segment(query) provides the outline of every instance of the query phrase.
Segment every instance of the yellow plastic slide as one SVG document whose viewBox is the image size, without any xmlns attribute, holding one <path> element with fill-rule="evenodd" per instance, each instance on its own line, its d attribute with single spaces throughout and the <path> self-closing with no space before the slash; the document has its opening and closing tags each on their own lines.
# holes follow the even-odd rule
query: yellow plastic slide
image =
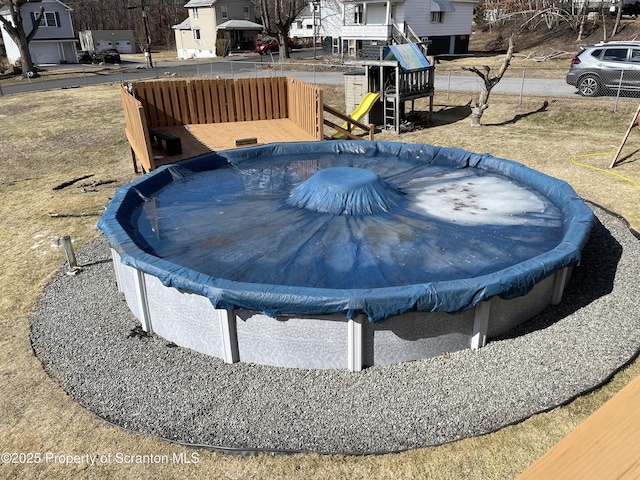
<svg viewBox="0 0 640 480">
<path fill-rule="evenodd" d="M 349 115 L 352 119 L 356 121 L 360 121 L 371 109 L 380 96 L 380 94 L 376 93 L 368 92 L 361 101 L 357 108 Z M 347 137 L 344 133 L 338 132 L 332 135 L 332 139 L 346 139 Z M 342 126 L 343 129 L 351 131 L 353 127 L 353 125 L 346 122 Z"/>
</svg>

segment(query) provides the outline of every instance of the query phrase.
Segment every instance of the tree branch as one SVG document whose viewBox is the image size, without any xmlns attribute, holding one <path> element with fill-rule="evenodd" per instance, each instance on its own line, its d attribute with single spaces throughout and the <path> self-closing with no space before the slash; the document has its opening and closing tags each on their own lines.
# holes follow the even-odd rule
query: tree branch
<svg viewBox="0 0 640 480">
<path fill-rule="evenodd" d="M 27 42 L 30 42 L 33 38 L 37 32 L 44 14 L 44 8 L 42 5 L 39 9 L 34 21 L 33 27 L 29 34 L 27 36 Z"/>
</svg>

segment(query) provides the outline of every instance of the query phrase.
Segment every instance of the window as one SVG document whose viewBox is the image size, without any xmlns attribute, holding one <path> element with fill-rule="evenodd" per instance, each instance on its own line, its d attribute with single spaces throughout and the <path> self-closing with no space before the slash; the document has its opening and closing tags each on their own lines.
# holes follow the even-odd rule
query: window
<svg viewBox="0 0 640 480">
<path fill-rule="evenodd" d="M 60 23 L 59 14 L 56 12 L 44 12 L 42 19 L 40 23 L 40 27 L 60 27 Z M 35 23 L 35 13 L 32 13 L 32 18 Z"/>
<path fill-rule="evenodd" d="M 224 19 L 228 19 L 228 6 L 226 5 L 221 5 L 221 17 Z"/>
<path fill-rule="evenodd" d="M 248 6 L 244 6 L 243 9 L 243 13 L 245 21 L 246 20 L 250 20 L 250 9 Z"/>
<path fill-rule="evenodd" d="M 192 30 L 193 34 L 193 39 L 196 40 L 200 40 L 201 38 L 200 29 L 194 29 Z"/>
<path fill-rule="evenodd" d="M 640 63 L 640 49 L 632 49 L 631 57 L 630 61 L 634 63 Z"/>
<path fill-rule="evenodd" d="M 364 9 L 362 4 L 358 4 L 354 6 L 354 24 L 362 24 L 364 20 L 364 13 L 363 11 Z"/>
<path fill-rule="evenodd" d="M 442 23 L 443 21 L 443 12 L 438 11 L 434 12 L 432 10 L 431 15 L 431 23 Z"/>
<path fill-rule="evenodd" d="M 197 19 L 199 18 L 199 14 L 198 9 L 197 7 L 193 8 L 192 9 L 192 15 L 193 19 Z"/>
<path fill-rule="evenodd" d="M 602 59 L 608 61 L 626 61 L 628 48 L 609 48 L 604 51 Z"/>
</svg>

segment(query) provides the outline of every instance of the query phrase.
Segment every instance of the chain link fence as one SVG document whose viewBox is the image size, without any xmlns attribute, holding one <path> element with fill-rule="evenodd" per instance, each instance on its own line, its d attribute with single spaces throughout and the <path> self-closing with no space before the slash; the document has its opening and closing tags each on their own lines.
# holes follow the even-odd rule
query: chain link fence
<svg viewBox="0 0 640 480">
<path fill-rule="evenodd" d="M 285 63 L 266 55 L 256 60 L 236 60 L 216 59 L 208 61 L 196 60 L 188 62 L 156 62 L 155 67 L 151 69 L 135 64 L 93 66 L 89 65 L 62 65 L 46 70 L 39 77 L 10 82 L 4 81 L 0 83 L 0 96 L 31 91 L 71 88 L 106 83 L 124 83 L 153 78 L 168 78 L 176 76 L 204 76 L 224 78 L 234 78 L 272 76 L 291 76 L 313 84 L 344 86 L 344 74 L 363 69 L 356 66 L 316 61 Z M 640 96 L 640 71 L 609 71 L 605 84 L 600 85 L 598 95 L 593 98 L 582 97 L 575 86 L 568 85 L 565 79 L 568 68 L 535 66 L 530 68 L 509 68 L 501 80 L 491 91 L 492 97 L 502 95 L 504 100 L 518 105 L 541 98 L 568 105 L 578 101 L 589 101 L 600 109 L 616 113 L 622 105 L 635 104 Z M 468 94 L 471 99 L 480 92 L 484 83 L 480 76 L 459 66 L 449 66 L 444 62 L 436 65 L 435 92 L 439 101 L 444 102 L 459 94 Z"/>
</svg>

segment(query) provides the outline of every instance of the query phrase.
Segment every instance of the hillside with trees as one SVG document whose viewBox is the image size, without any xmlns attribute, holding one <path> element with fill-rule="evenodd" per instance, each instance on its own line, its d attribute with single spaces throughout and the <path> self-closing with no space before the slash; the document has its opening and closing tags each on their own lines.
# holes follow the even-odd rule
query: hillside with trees
<svg viewBox="0 0 640 480">
<path fill-rule="evenodd" d="M 629 15 L 619 15 L 621 2 L 613 3 L 597 1 L 576 0 L 560 3 L 543 0 L 534 1 L 516 0 L 489 0 L 478 4 L 474 21 L 474 38 L 472 38 L 472 48 L 477 52 L 506 52 L 509 37 L 515 33 L 516 50 L 521 51 L 537 50 L 542 54 L 550 54 L 555 51 L 576 51 L 579 45 L 616 40 L 640 40 L 640 21 Z M 625 12 L 630 11 L 625 6 Z"/>
<path fill-rule="evenodd" d="M 184 7 L 187 0 L 111 0 L 107 3 L 103 0 L 65 0 L 65 4 L 73 9 L 73 23 L 76 33 L 83 30 L 130 30 L 134 31 L 136 42 L 140 46 L 146 44 L 143 23 L 142 8 L 146 11 L 153 44 L 158 48 L 173 48 L 175 41 L 172 26 L 181 23 L 187 16 L 187 11 Z"/>
</svg>

